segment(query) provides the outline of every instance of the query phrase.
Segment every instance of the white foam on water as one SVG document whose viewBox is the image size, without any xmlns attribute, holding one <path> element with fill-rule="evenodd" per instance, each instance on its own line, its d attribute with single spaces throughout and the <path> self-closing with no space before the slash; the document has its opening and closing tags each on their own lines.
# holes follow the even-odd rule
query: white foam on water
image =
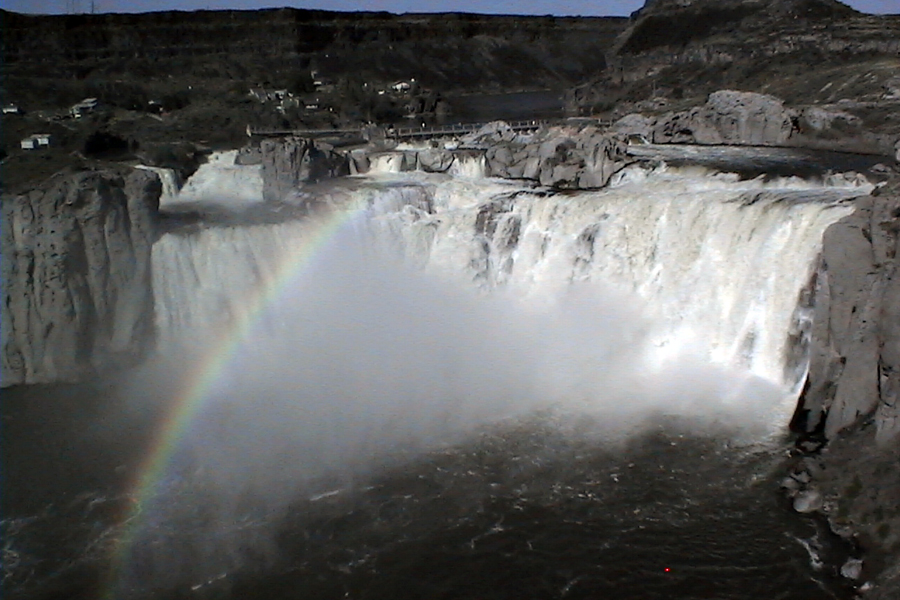
<svg viewBox="0 0 900 600">
<path fill-rule="evenodd" d="M 213 204 L 235 209 L 241 209 L 263 202 L 263 188 L 261 165 L 235 165 L 236 150 L 212 153 L 208 158 L 184 184 L 176 195 L 166 196 L 161 201 L 161 208 L 172 208 L 187 204 Z"/>
</svg>

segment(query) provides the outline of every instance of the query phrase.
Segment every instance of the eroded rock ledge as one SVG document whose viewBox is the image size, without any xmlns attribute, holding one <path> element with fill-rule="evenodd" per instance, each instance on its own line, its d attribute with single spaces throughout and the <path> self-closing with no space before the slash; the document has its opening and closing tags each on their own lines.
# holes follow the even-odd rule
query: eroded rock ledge
<svg viewBox="0 0 900 600">
<path fill-rule="evenodd" d="M 30 193 L 2 198 L 2 385 L 77 381 L 102 370 L 135 362 L 149 346 L 152 337 L 153 311 L 150 253 L 156 234 L 156 217 L 161 186 L 157 176 L 137 169 L 126 174 L 110 170 L 57 174 Z"/>
</svg>

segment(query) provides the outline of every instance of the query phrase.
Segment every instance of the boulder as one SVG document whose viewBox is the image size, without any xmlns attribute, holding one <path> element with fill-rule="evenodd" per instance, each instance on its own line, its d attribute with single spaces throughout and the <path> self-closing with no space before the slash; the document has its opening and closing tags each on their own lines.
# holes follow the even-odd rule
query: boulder
<svg viewBox="0 0 900 600">
<path fill-rule="evenodd" d="M 853 580 L 859 580 L 862 574 L 863 564 L 863 560 L 856 558 L 850 558 L 841 566 L 840 572 L 842 577 Z"/>
<path fill-rule="evenodd" d="M 106 369 L 133 364 L 149 349 L 153 336 L 153 303 L 150 260 L 152 244 L 156 237 L 156 220 L 161 184 L 154 172 L 136 169 L 126 174 L 114 171 L 91 171 L 57 174 L 28 194 L 4 197 L 2 205 L 2 386 L 79 380 Z"/>
<path fill-rule="evenodd" d="M 260 145 L 260 159 L 262 166 L 263 188 L 263 197 L 266 202 L 281 201 L 295 194 L 297 190 L 305 184 L 350 174 L 350 161 L 346 155 L 336 152 L 330 145 L 299 138 L 288 138 L 279 140 L 264 140 Z"/>
<path fill-rule="evenodd" d="M 592 126 L 579 129 L 556 127 L 542 130 L 530 137 L 521 136 L 511 140 L 501 137 L 481 137 L 490 174 L 497 177 L 535 180 L 542 185 L 559 189 L 590 189 L 604 186 L 612 175 L 633 160 L 627 155 L 624 141 L 620 137 L 603 132 Z"/>
<path fill-rule="evenodd" d="M 503 143 L 515 142 L 519 137 L 515 131 L 504 121 L 495 121 L 486 124 L 477 131 L 462 137 L 461 142 L 465 145 L 471 146 L 492 145 Z"/>
<path fill-rule="evenodd" d="M 836 122 L 842 122 L 851 126 L 858 126 L 860 122 L 859 118 L 845 111 L 822 106 L 809 106 L 800 111 L 799 116 L 799 125 L 804 132 L 821 132 L 833 128 Z"/>
<path fill-rule="evenodd" d="M 783 101 L 773 96 L 749 92 L 724 90 L 711 93 L 705 105 L 681 112 L 669 113 L 658 118 L 652 130 L 652 138 L 655 143 L 679 143 L 749 145 L 779 145 L 785 143 L 796 131 L 796 113 L 784 107 Z"/>
<path fill-rule="evenodd" d="M 452 151 L 439 149 L 426 149 L 418 153 L 417 158 L 419 169 L 428 172 L 446 172 L 450 168 L 454 161 L 455 157 Z"/>
<path fill-rule="evenodd" d="M 637 113 L 631 113 L 616 121 L 611 128 L 612 132 L 625 136 L 630 139 L 637 138 L 647 142 L 653 138 L 653 130 L 656 123 L 656 119 Z"/>
</svg>

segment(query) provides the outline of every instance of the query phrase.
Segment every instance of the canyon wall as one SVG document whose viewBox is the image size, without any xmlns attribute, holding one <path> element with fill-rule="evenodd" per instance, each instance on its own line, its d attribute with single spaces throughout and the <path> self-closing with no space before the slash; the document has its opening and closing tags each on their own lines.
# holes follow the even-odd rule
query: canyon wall
<svg viewBox="0 0 900 600">
<path fill-rule="evenodd" d="M 156 175 L 139 169 L 122 174 L 111 170 L 59 173 L 28 194 L 2 197 L 2 386 L 79 380 L 115 367 L 134 363 L 149 347 L 153 329 L 153 301 L 150 276 L 150 249 L 156 237 L 156 216 L 161 186 Z"/>
<path fill-rule="evenodd" d="M 332 81 L 345 77 L 371 81 L 415 78 L 419 83 L 443 91 L 486 88 L 495 90 L 568 86 L 587 76 L 598 76 L 605 67 L 605 52 L 628 22 L 623 18 L 530 17 L 466 14 L 421 14 L 395 15 L 384 12 L 334 12 L 286 8 L 250 11 L 155 12 L 140 14 L 23 15 L 0 10 L 4 35 L 0 45 L 4 70 L 12 77 L 40 72 L 42 77 L 117 77 L 143 84 L 154 78 L 171 79 L 171 73 L 181 73 L 183 84 L 209 79 L 247 80 L 287 87 L 312 68 Z"/>
<path fill-rule="evenodd" d="M 821 258 L 815 284 L 815 299 L 808 389 L 801 400 L 801 409 L 807 411 L 804 427 L 811 432 L 821 429 L 829 439 L 863 419 L 873 422 L 876 429 L 875 440 L 883 445 L 895 439 L 900 431 L 900 273 L 898 269 L 898 252 L 900 248 L 900 179 L 896 178 L 870 196 L 858 199 L 855 213 L 831 226 L 825 233 Z"/>
</svg>

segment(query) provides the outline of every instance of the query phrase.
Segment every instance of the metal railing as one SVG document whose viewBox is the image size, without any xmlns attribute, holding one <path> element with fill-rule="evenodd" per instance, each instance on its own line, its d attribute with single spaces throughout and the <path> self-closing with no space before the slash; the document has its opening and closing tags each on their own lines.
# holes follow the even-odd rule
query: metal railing
<svg viewBox="0 0 900 600">
<path fill-rule="evenodd" d="M 365 137 L 375 129 L 379 130 L 382 137 L 395 139 L 433 137 L 471 133 L 478 131 L 489 123 L 460 123 L 456 124 L 415 127 L 398 127 L 376 128 L 372 127 L 349 129 L 295 129 L 291 130 L 259 129 L 248 127 L 247 132 L 250 137 L 276 137 L 291 136 L 307 138 L 315 138 L 332 136 L 353 135 Z M 567 124 L 566 120 L 555 121 L 543 120 L 520 120 L 506 123 L 514 131 L 524 131 L 535 130 L 541 127 L 557 124 L 562 125 Z M 602 128 L 609 128 L 612 124 L 612 120 L 590 120 Z"/>
</svg>

